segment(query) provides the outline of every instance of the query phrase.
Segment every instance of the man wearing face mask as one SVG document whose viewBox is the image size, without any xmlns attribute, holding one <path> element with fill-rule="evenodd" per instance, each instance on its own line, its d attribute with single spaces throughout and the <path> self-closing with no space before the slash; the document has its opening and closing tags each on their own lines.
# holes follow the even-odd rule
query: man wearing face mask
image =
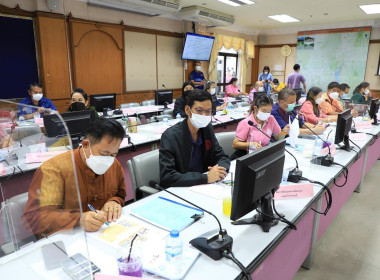
<svg viewBox="0 0 380 280">
<path fill-rule="evenodd" d="M 252 88 L 251 86 L 251 89 L 249 93 L 249 103 L 252 104 L 255 98 L 254 94 L 256 93 L 254 92 L 264 92 L 263 82 L 261 81 L 256 81 L 256 82 Z"/>
<path fill-rule="evenodd" d="M 189 76 L 189 80 L 195 85 L 195 89 L 199 89 L 202 90 L 204 89 L 205 79 L 203 72 L 201 72 L 201 62 L 199 61 L 195 61 L 194 66 L 194 70 L 191 72 Z"/>
<path fill-rule="evenodd" d="M 212 111 L 214 116 L 216 113 L 216 111 L 221 111 L 229 104 L 226 102 L 222 104 L 219 101 L 216 95 L 216 85 L 214 81 L 207 81 L 205 84 L 205 90 L 211 94 L 212 98 Z"/>
<path fill-rule="evenodd" d="M 340 103 L 338 99 L 340 95 L 339 92 L 340 92 L 339 83 L 335 82 L 332 82 L 328 84 L 327 92 L 321 95 L 323 100 L 319 105 L 320 110 L 326 115 L 337 115 L 342 112 L 343 112 L 343 108 Z"/>
<path fill-rule="evenodd" d="M 80 147 L 73 152 L 78 183 L 81 199 L 80 203 L 83 210 L 83 221 L 81 218 L 71 153 L 67 152 L 57 156 L 45 162 L 36 171 L 29 189 L 28 201 L 24 211 L 23 221 L 36 235 L 49 234 L 65 229 L 71 229 L 78 226 L 84 226 L 85 231 L 97 231 L 106 221 L 111 222 L 120 217 L 126 194 L 126 189 L 123 170 L 119 162 L 115 159 L 124 136 L 124 130 L 120 123 L 111 119 L 97 119 L 92 122 Z M 92 205 L 98 212 L 89 211 L 88 204 Z"/>
<path fill-rule="evenodd" d="M 296 94 L 293 89 L 287 88 L 283 88 L 278 95 L 278 102 L 274 104 L 270 114 L 274 117 L 284 133 L 289 133 L 290 126 L 289 121 L 289 117 L 291 122 L 293 122 L 295 117 L 298 113 L 294 110 L 296 103 Z M 300 134 L 311 134 L 313 133 L 304 126 L 307 126 L 311 129 L 317 134 L 322 134 L 325 129 L 325 127 L 321 125 L 314 126 L 313 124 L 305 122 L 302 117 L 298 116 L 299 122 Z"/>
<path fill-rule="evenodd" d="M 212 106 L 212 96 L 206 91 L 195 90 L 190 93 L 188 103 L 185 108 L 187 118 L 166 130 L 163 134 L 161 139 L 159 153 L 160 175 L 161 179 L 160 183 L 163 187 L 188 186 L 211 183 L 224 179 L 230 166 L 230 161 L 228 157 L 220 146 L 215 136 L 213 128 L 211 124 Z M 209 174 L 204 174 L 207 170 Z"/>
<path fill-rule="evenodd" d="M 40 117 L 43 117 L 44 114 L 50 114 L 51 110 L 58 111 L 50 99 L 43 97 L 43 86 L 38 83 L 32 83 L 29 87 L 28 93 L 29 97 L 24 98 L 18 105 L 18 112 L 19 116 L 23 116 L 25 119 L 29 119 L 34 118 L 35 111 L 36 112 L 40 113 Z M 28 105 L 35 106 L 39 108 L 34 108 L 27 106 L 23 106 L 23 104 Z"/>
</svg>

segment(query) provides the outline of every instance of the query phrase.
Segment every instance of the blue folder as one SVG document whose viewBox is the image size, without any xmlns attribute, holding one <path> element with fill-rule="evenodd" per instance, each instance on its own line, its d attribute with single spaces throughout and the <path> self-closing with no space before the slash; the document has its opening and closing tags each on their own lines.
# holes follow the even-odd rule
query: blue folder
<svg viewBox="0 0 380 280">
<path fill-rule="evenodd" d="M 202 217 L 204 213 L 202 210 L 195 208 L 191 206 L 180 203 L 160 196 L 148 202 L 141 206 L 131 209 L 131 214 L 148 222 L 169 231 L 175 229 L 180 231 L 187 227 L 195 221 Z"/>
</svg>

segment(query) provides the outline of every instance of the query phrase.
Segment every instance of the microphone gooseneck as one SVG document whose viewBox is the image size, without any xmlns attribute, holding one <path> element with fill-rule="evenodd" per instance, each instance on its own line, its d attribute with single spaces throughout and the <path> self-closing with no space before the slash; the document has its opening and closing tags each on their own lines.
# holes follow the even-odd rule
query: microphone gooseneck
<svg viewBox="0 0 380 280">
<path fill-rule="evenodd" d="M 338 110 L 340 111 L 338 112 L 342 112 L 341 109 L 334 105 L 330 100 L 326 98 L 325 101 L 332 105 L 334 107 Z"/>
</svg>

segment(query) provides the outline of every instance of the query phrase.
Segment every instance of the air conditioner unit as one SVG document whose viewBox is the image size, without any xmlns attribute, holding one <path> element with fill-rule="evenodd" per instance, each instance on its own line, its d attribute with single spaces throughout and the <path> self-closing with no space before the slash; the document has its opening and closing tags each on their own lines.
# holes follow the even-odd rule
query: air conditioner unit
<svg viewBox="0 0 380 280">
<path fill-rule="evenodd" d="M 222 26 L 229 25 L 233 24 L 235 20 L 233 16 L 228 14 L 221 13 L 217 11 L 205 8 L 198 6 L 192 6 L 188 7 L 182 8 L 178 14 L 178 17 L 184 20 L 198 22 L 205 25 L 210 26 Z"/>
<path fill-rule="evenodd" d="M 177 0 L 88 0 L 88 5 L 93 6 L 113 9 L 132 12 L 140 14 L 155 16 L 158 15 L 176 13 L 180 10 L 181 6 Z"/>
</svg>

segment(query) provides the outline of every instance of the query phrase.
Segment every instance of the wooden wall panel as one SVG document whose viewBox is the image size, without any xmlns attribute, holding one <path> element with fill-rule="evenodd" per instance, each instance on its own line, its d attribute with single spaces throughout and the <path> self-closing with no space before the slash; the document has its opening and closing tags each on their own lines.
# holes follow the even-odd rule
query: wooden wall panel
<svg viewBox="0 0 380 280">
<path fill-rule="evenodd" d="M 255 58 L 252 59 L 252 63 L 251 78 L 251 84 L 254 84 L 257 80 L 260 72 L 259 71 L 259 63 L 260 51 L 260 47 L 256 46 L 255 47 Z"/>
<path fill-rule="evenodd" d="M 37 19 L 40 51 L 42 66 L 41 64 L 42 71 L 40 77 L 44 86 L 44 90 L 45 96 L 53 100 L 60 99 L 70 98 L 70 94 L 71 90 L 70 86 L 69 65 L 67 46 L 66 40 L 65 19 L 64 17 L 60 18 L 56 17 L 48 17 L 38 14 Z"/>
<path fill-rule="evenodd" d="M 74 87 L 82 87 L 88 94 L 115 93 L 119 94 L 123 92 L 124 86 L 123 80 L 124 76 L 123 54 L 124 50 L 123 41 L 123 26 L 98 24 L 94 22 L 83 22 L 76 20 L 69 19 L 71 32 L 73 63 L 73 81 Z"/>
</svg>

